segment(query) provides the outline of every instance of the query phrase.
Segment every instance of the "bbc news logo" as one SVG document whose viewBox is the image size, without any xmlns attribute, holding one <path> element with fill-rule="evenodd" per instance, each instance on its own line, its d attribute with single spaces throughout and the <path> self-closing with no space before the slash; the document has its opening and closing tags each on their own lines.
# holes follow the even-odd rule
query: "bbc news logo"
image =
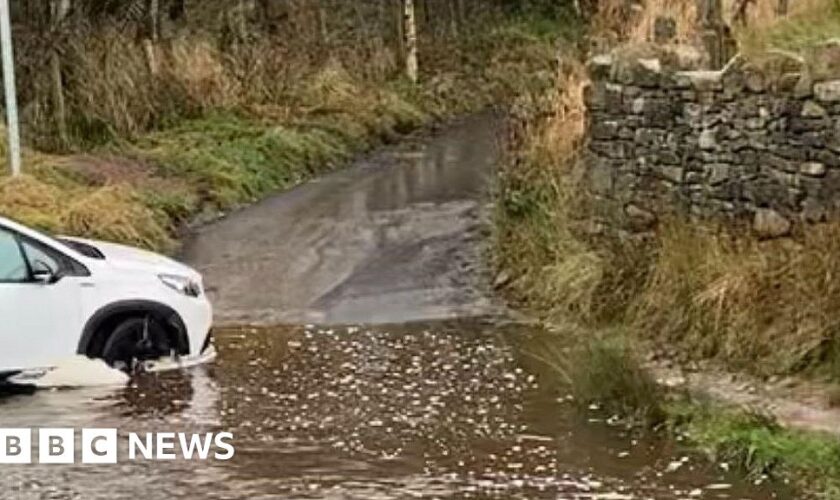
<svg viewBox="0 0 840 500">
<path fill-rule="evenodd" d="M 189 460 L 214 460 L 227 461 L 234 457 L 233 435 L 229 432 L 194 434 L 169 432 L 151 433 L 130 433 L 125 437 L 127 448 L 121 456 L 120 439 L 117 429 L 82 429 L 80 433 L 71 428 L 43 428 L 36 431 L 21 428 L 17 429 L 0 429 L 0 464 L 76 464 L 79 458 L 83 464 L 115 464 L 122 460 L 175 460 L 179 458 Z M 33 455 L 33 443 L 37 443 L 37 457 Z"/>
</svg>

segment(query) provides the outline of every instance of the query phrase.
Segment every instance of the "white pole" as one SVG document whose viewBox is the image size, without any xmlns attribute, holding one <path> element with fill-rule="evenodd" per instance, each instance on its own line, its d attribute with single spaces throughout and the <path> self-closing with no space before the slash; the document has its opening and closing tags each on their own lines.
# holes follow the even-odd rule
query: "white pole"
<svg viewBox="0 0 840 500">
<path fill-rule="evenodd" d="M 21 166 L 19 129 L 15 79 L 9 3 L 9 0 L 0 0 L 0 52 L 2 52 L 2 64 L 6 109 L 6 121 L 8 136 L 9 165 L 13 176 L 19 175 Z"/>
</svg>

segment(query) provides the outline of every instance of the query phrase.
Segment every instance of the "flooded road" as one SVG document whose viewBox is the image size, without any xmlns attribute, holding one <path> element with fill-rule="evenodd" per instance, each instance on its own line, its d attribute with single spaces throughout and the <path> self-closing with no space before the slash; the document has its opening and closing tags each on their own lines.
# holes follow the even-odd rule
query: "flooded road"
<svg viewBox="0 0 840 500">
<path fill-rule="evenodd" d="M 1 426 L 116 427 L 121 432 L 233 432 L 236 455 L 231 461 L 129 461 L 124 452 L 119 466 L 2 466 L 0 496 L 19 499 L 96 498 L 402 499 L 409 498 L 589 499 L 774 498 L 769 489 L 733 481 L 722 469 L 661 442 L 638 440 L 623 428 L 611 426 L 596 411 L 583 420 L 525 353 L 539 347 L 537 331 L 472 321 L 369 328 L 349 327 L 227 330 L 219 334 L 220 358 L 212 365 L 183 372 L 144 376 L 124 390 L 48 392 L 0 399 Z"/>
<path fill-rule="evenodd" d="M 489 210 L 488 188 L 498 155 L 499 122 L 490 115 L 477 115 L 452 125 L 429 138 L 419 135 L 367 157 L 345 170 L 307 183 L 289 192 L 264 201 L 199 230 L 184 250 L 184 258 L 205 275 L 219 320 L 227 324 L 388 323 L 492 314 L 499 310 L 479 283 L 482 274 L 475 272 L 481 261 L 480 242 Z"/>
<path fill-rule="evenodd" d="M 749 499 L 786 498 L 765 486 L 737 481 L 723 468 L 686 453 L 674 444 L 641 439 L 596 411 L 584 416 L 572 408 L 557 380 L 527 353 L 540 352 L 545 332 L 499 321 L 501 309 L 487 293 L 480 269 L 488 180 L 497 157 L 498 122 L 485 115 L 462 121 L 426 140 L 420 136 L 368 158 L 353 167 L 268 200 L 204 228 L 186 248 L 186 259 L 205 273 L 222 323 L 270 326 L 229 328 L 216 332 L 218 359 L 208 366 L 135 378 L 128 387 L 49 391 L 0 397 L 0 427 L 118 428 L 120 434 L 154 432 L 232 432 L 236 455 L 232 460 L 129 460 L 123 441 L 118 465 L 0 466 L 0 498 L 31 499 L 203 498 L 320 499 L 492 498 L 501 499 Z"/>
</svg>

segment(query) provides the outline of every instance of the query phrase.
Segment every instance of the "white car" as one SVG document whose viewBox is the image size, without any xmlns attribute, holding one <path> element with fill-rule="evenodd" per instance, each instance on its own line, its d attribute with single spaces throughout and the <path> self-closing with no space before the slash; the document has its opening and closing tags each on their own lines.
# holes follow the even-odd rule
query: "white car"
<svg viewBox="0 0 840 500">
<path fill-rule="evenodd" d="M 52 238 L 0 216 L 0 381 L 44 373 L 61 361 L 79 355 L 103 360 L 115 368 L 131 371 L 145 362 L 171 356 L 186 364 L 214 355 L 211 339 L 212 308 L 203 291 L 202 277 L 195 270 L 161 255 L 117 244 L 66 237 Z"/>
</svg>

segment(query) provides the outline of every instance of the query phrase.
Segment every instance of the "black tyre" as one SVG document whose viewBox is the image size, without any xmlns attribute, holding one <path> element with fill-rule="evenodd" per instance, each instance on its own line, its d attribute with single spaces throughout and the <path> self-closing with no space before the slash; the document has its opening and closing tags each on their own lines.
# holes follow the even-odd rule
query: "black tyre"
<svg viewBox="0 0 840 500">
<path fill-rule="evenodd" d="M 111 366 L 129 372 L 134 372 L 142 362 L 161 358 L 171 354 L 172 348 L 170 339 L 165 329 L 151 317 L 133 317 L 125 320 L 118 324 L 106 341 L 102 353 L 102 359 Z"/>
</svg>

